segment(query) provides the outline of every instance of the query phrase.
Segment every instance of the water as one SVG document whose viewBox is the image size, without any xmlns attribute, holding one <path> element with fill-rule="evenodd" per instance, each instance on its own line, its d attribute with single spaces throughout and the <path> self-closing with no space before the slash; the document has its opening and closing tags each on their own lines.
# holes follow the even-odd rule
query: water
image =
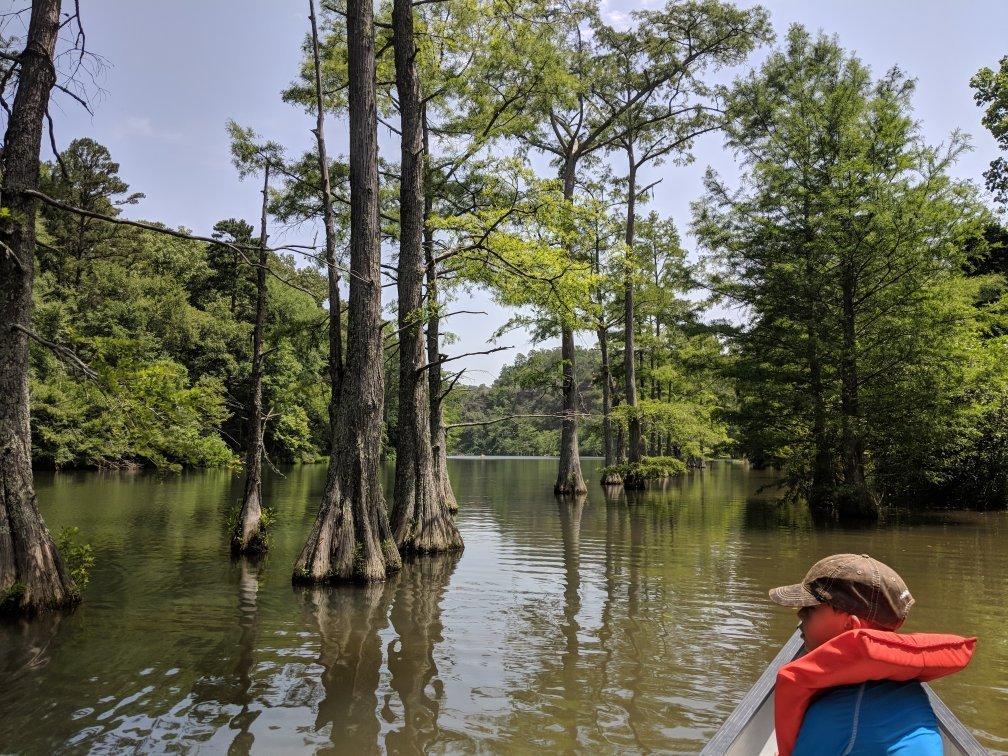
<svg viewBox="0 0 1008 756">
<path fill-rule="evenodd" d="M 573 751 L 590 752 L 697 752 L 794 629 L 794 615 L 767 602 L 767 588 L 799 579 L 815 559 L 837 551 L 867 552 L 898 567 L 918 599 L 906 628 L 980 635 L 981 643 L 969 669 L 934 686 L 959 717 L 991 750 L 1008 752 L 1008 566 L 1003 556 L 1008 514 L 954 514 L 873 531 L 815 530 L 754 494 L 772 478 L 739 464 L 717 463 L 653 492 L 607 499 L 594 484 L 585 503 L 558 504 L 551 494 L 555 461 L 474 459 L 448 462 L 461 507 L 458 522 L 467 546 L 462 556 L 420 560 L 381 586 L 305 591 L 290 587 L 291 566 L 314 516 L 326 472 L 322 466 L 299 467 L 265 480 L 265 497 L 278 509 L 272 551 L 260 565 L 229 561 L 223 523 L 227 509 L 240 495 L 240 478 L 216 471 L 161 479 L 147 475 L 38 474 L 36 487 L 50 528 L 76 524 L 97 558 L 83 606 L 71 615 L 0 627 L 0 752 L 142 751 L 396 753 Z M 597 481 L 597 463 L 587 461 L 586 477 Z"/>
</svg>

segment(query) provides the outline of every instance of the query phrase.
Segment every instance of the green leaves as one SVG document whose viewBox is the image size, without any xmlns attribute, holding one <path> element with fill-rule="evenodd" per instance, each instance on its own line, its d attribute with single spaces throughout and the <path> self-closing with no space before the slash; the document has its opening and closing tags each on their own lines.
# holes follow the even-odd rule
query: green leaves
<svg viewBox="0 0 1008 756">
<path fill-rule="evenodd" d="M 992 345 L 981 342 L 978 314 L 972 303 L 977 289 L 961 275 L 968 249 L 975 248 L 986 216 L 969 186 L 949 178 L 948 168 L 968 145 L 959 133 L 941 151 L 923 143 L 909 108 L 913 82 L 895 68 L 875 82 L 858 59 L 846 54 L 832 37 L 813 37 L 798 25 L 790 29 L 784 49 L 774 52 L 760 70 L 737 81 L 727 96 L 727 143 L 741 156 L 745 170 L 739 190 L 733 192 L 710 174 L 707 195 L 694 207 L 694 231 L 713 255 L 712 287 L 723 297 L 746 307 L 751 319 L 738 333 L 735 374 L 740 402 L 737 418 L 744 448 L 752 460 L 785 463 L 798 483 L 806 482 L 816 449 L 825 449 L 832 466 L 841 470 L 842 440 L 856 435 L 863 440 L 866 469 L 876 490 L 900 500 L 944 484 L 957 459 L 970 447 L 978 418 L 976 397 L 987 392 L 984 366 Z"/>
<path fill-rule="evenodd" d="M 986 67 L 977 72 L 970 81 L 970 86 L 975 90 L 974 98 L 978 106 L 984 108 L 983 124 L 993 135 L 1002 151 L 1008 152 L 1008 56 L 1001 58 L 999 70 L 995 71 Z M 992 161 L 989 169 L 985 174 L 988 190 L 994 194 L 998 202 L 1008 205 L 1008 162 L 1000 157 Z"/>
<path fill-rule="evenodd" d="M 253 129 L 241 127 L 234 120 L 229 120 L 226 125 L 227 130 L 231 140 L 231 149 L 232 161 L 239 173 L 240 178 L 244 178 L 261 173 L 267 165 L 275 167 L 282 167 L 284 163 L 284 152 L 282 147 L 279 143 L 272 141 L 264 141 Z"/>
</svg>

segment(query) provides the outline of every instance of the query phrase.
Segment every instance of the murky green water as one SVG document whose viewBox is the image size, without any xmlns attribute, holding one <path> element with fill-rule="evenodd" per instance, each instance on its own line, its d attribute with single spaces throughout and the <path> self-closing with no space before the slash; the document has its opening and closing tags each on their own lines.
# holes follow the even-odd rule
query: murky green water
<svg viewBox="0 0 1008 756">
<path fill-rule="evenodd" d="M 794 524 L 752 496 L 769 476 L 722 462 L 649 493 L 607 500 L 596 487 L 582 504 L 558 504 L 550 493 L 556 463 L 549 460 L 452 460 L 450 468 L 461 507 L 458 523 L 468 546 L 461 557 L 421 560 L 379 587 L 300 591 L 290 586 L 291 565 L 313 518 L 324 479 L 324 467 L 301 467 L 268 479 L 264 491 L 278 513 L 271 554 L 259 565 L 229 561 L 222 524 L 226 510 L 240 494 L 240 479 L 222 472 L 172 477 L 38 474 L 36 486 L 49 527 L 76 524 L 98 558 L 82 607 L 70 616 L 0 627 L 0 752 L 154 751 L 273 752 L 304 750 L 350 753 L 589 751 L 697 752 L 795 627 L 794 615 L 768 604 L 766 588 L 799 579 L 811 562 L 832 551 L 868 552 L 898 567 L 919 600 L 906 629 L 978 634 L 982 639 L 972 667 L 935 688 L 988 748 L 1008 752 L 1008 516 L 963 514 L 875 531 L 825 531 Z M 586 476 L 597 480 L 596 463 L 586 463 Z"/>
</svg>

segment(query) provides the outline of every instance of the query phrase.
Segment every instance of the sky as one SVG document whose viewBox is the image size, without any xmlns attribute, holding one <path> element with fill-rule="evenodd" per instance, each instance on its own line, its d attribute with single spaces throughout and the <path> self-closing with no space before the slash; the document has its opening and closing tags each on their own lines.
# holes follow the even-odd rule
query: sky
<svg viewBox="0 0 1008 756">
<path fill-rule="evenodd" d="M 81 4 L 88 49 L 105 59 L 93 99 L 93 117 L 65 95 L 56 94 L 55 139 L 62 150 L 74 137 L 89 136 L 108 147 L 126 183 L 147 196 L 124 213 L 129 217 L 156 220 L 206 235 L 220 218 L 241 217 L 258 226 L 258 197 L 255 181 L 240 182 L 230 160 L 225 124 L 231 118 L 284 145 L 295 156 L 311 146 L 312 116 L 280 100 L 280 93 L 297 74 L 307 24 L 307 0 L 89 0 Z M 981 173 L 998 153 L 995 142 L 983 126 L 967 82 L 983 66 L 995 67 L 1008 50 L 1008 0 L 769 0 L 760 4 L 767 8 L 779 39 L 793 22 L 831 34 L 879 74 L 896 65 L 918 80 L 914 112 L 929 143 L 941 143 L 956 128 L 971 134 L 974 147 L 952 170 L 955 175 L 982 183 Z M 649 208 L 675 220 L 693 257 L 697 254 L 688 231 L 690 203 L 702 194 L 702 176 L 709 165 L 727 177 L 735 175 L 735 162 L 716 133 L 698 140 L 690 166 L 664 166 L 642 181 L 661 179 Z M 485 316 L 460 316 L 445 323 L 458 339 L 447 351 L 459 353 L 486 349 L 489 336 L 511 316 L 482 291 L 464 302 L 464 309 L 486 311 Z M 533 348 L 525 332 L 511 332 L 496 342 L 514 349 L 460 359 L 455 365 L 466 368 L 465 383 L 489 383 L 516 354 Z M 603 11 L 613 24 L 627 24 L 631 10 L 658 4 L 652 0 L 604 0 Z M 346 152 L 346 124 L 329 120 L 330 154 Z M 759 64 L 770 48 L 754 52 L 739 74 Z M 272 244 L 303 240 L 304 233 L 288 236 L 272 231 Z M 26 0 L 0 0 L 10 11 L 26 6 Z M 594 334 L 578 334 L 581 346 L 594 346 Z M 380 128 L 381 143 L 394 147 L 391 133 Z"/>
</svg>

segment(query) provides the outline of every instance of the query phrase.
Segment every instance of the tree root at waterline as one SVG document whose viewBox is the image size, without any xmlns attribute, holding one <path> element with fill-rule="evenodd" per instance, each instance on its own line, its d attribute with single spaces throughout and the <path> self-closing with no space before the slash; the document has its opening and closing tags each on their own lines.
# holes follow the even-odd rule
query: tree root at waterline
<svg viewBox="0 0 1008 756">
<path fill-rule="evenodd" d="M 390 529 L 376 469 L 365 472 L 360 465 L 350 465 L 331 464 L 321 507 L 311 532 L 295 564 L 292 580 L 297 584 L 310 584 L 332 582 L 377 582 L 401 568 L 401 559 Z M 351 470 L 351 475 L 340 475 L 340 468 Z"/>
</svg>

